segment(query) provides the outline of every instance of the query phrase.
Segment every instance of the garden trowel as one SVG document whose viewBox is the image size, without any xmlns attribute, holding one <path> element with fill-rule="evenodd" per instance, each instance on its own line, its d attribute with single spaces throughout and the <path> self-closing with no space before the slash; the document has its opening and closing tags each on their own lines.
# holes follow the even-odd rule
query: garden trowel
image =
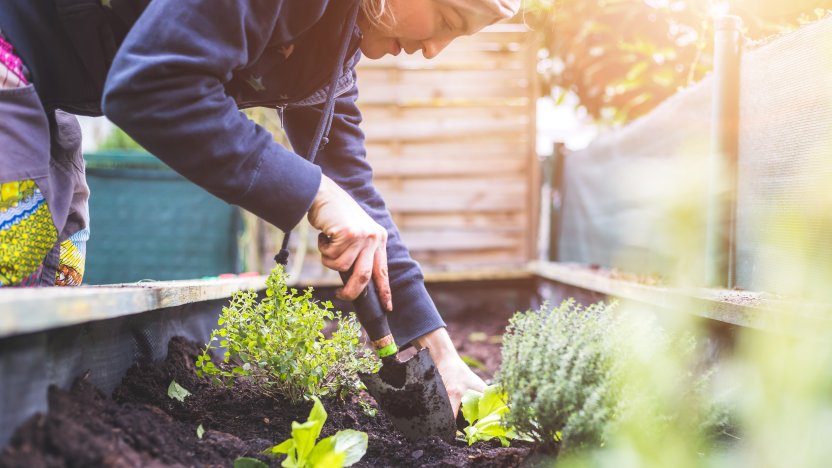
<svg viewBox="0 0 832 468">
<path fill-rule="evenodd" d="M 359 320 L 369 336 L 373 346 L 381 360 L 382 365 L 378 373 L 360 373 L 359 376 L 384 413 L 390 418 L 394 426 L 410 440 L 415 440 L 436 435 L 446 441 L 452 441 L 456 433 L 456 424 L 451 404 L 444 384 L 427 348 L 420 349 L 415 355 L 406 359 L 400 356 L 389 327 L 386 313 L 382 308 L 372 279 L 368 286 L 353 303 Z M 349 273 L 340 273 L 345 284 L 349 277 Z"/>
</svg>

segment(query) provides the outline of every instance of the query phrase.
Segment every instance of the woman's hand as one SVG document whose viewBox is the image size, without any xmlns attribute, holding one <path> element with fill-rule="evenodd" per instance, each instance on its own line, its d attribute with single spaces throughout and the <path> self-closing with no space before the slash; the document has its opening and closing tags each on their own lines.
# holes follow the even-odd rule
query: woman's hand
<svg viewBox="0 0 832 468">
<path fill-rule="evenodd" d="M 313 227 L 321 231 L 318 247 L 322 255 L 322 264 L 341 273 L 353 268 L 350 278 L 336 294 L 340 299 L 353 300 L 363 292 L 370 280 L 374 281 L 378 291 L 380 303 L 387 311 L 392 311 L 392 296 L 389 284 L 386 250 L 387 231 L 377 223 L 342 189 L 328 177 L 323 176 L 319 190 L 308 213 L 308 220 Z"/>
</svg>

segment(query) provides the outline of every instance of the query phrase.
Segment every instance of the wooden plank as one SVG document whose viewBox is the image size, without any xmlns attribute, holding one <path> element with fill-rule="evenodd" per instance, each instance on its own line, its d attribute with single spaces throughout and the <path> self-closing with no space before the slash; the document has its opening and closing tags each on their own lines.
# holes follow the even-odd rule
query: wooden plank
<svg viewBox="0 0 832 468">
<path fill-rule="evenodd" d="M 365 135 L 366 141 L 373 143 L 393 143 L 402 144 L 455 142 L 478 142 L 513 141 L 524 146 L 529 137 L 523 129 L 498 127 L 494 129 L 473 129 L 467 132 L 456 129 L 444 129 L 440 131 L 431 133 L 414 129 L 405 132 L 387 131 L 378 131 L 372 134 Z"/>
<path fill-rule="evenodd" d="M 21 289 L 0 289 L 0 337 L 16 335 L 79 324 L 91 321 L 119 317 L 186 304 L 230 297 L 233 292 L 246 289 L 262 290 L 265 286 L 265 277 L 236 277 L 227 279 L 160 282 L 88 287 Z"/>
<path fill-rule="evenodd" d="M 526 198 L 525 194 L 507 196 L 499 193 L 488 192 L 467 194 L 460 197 L 451 197 L 439 195 L 427 194 L 397 193 L 385 195 L 385 199 L 393 211 L 401 213 L 441 213 L 471 211 L 486 213 L 495 212 L 503 212 L 511 210 L 517 210 L 524 205 Z"/>
<path fill-rule="evenodd" d="M 510 98 L 480 97 L 474 98 L 445 98 L 413 99 L 400 97 L 393 100 L 377 100 L 359 99 L 358 104 L 363 111 L 374 108 L 417 109 L 421 108 L 432 109 L 455 108 L 480 108 L 489 107 L 493 108 L 510 107 L 527 107 L 530 101 L 527 95 L 522 97 Z"/>
<path fill-rule="evenodd" d="M 392 116 L 388 118 L 366 119 L 363 128 L 366 137 L 374 139 L 392 139 L 399 135 L 407 139 L 419 138 L 429 140 L 432 135 L 440 136 L 454 134 L 462 135 L 482 132 L 508 134 L 523 133 L 527 130 L 528 116 L 514 116 L 510 118 L 501 116 L 481 116 L 471 115 L 467 118 L 463 116 L 447 116 L 438 111 L 434 119 L 397 118 Z"/>
<path fill-rule="evenodd" d="M 507 269 L 515 269 L 522 268 L 525 262 L 520 261 L 517 250 L 486 250 L 462 252 L 452 251 L 424 251 L 414 252 L 413 258 L 421 264 L 424 271 L 429 272 L 468 269 L 479 269 L 491 266 L 499 265 Z"/>
<path fill-rule="evenodd" d="M 523 177 L 527 168 L 527 161 L 521 158 L 485 160 L 477 157 L 437 158 L 428 155 L 410 158 L 404 158 L 381 156 L 376 153 L 367 157 L 373 169 L 375 181 L 385 178 L 402 177 L 418 178 L 423 177 L 438 177 L 461 176 L 467 177 L 514 174 Z"/>
<path fill-rule="evenodd" d="M 464 228 L 477 229 L 488 228 L 495 231 L 520 232 L 525 231 L 527 224 L 526 213 L 515 211 L 490 213 L 472 212 L 430 213 L 426 214 L 418 213 L 393 213 L 394 220 L 401 231 L 415 230 L 458 228 Z"/>
<path fill-rule="evenodd" d="M 367 142 L 366 148 L 369 156 L 376 161 L 389 157 L 398 157 L 402 159 L 439 158 L 455 159 L 475 156 L 484 163 L 495 160 L 509 158 L 521 158 L 525 155 L 518 151 L 518 142 L 513 140 L 503 140 L 497 139 L 490 141 L 479 140 L 462 142 L 455 140 L 413 142 L 406 144 L 394 141 L 373 141 Z M 529 138 L 524 137 L 523 141 Z"/>
<path fill-rule="evenodd" d="M 696 288 L 677 288 L 643 284 L 622 279 L 608 271 L 593 269 L 580 265 L 545 262 L 531 262 L 528 269 L 541 278 L 610 296 L 653 305 L 677 313 L 687 313 L 735 325 L 780 333 L 804 335 L 816 330 L 828 330 L 832 323 L 832 304 L 808 303 L 780 298 L 757 292 Z"/>
<path fill-rule="evenodd" d="M 504 196 L 525 196 L 528 190 L 523 176 L 513 176 L 509 174 L 485 178 L 481 177 L 473 178 L 469 177 L 463 178 L 459 177 L 445 178 L 434 177 L 430 178 L 381 179 L 374 181 L 376 188 L 386 196 L 401 194 L 429 195 L 451 199 L 487 193 L 493 193 Z"/>
<path fill-rule="evenodd" d="M 528 95 L 526 80 L 519 78 L 498 81 L 488 81 L 478 80 L 474 82 L 455 81 L 427 80 L 421 83 L 389 83 L 384 85 L 366 86 L 362 92 L 360 106 L 367 102 L 395 102 L 403 96 L 410 100 L 445 99 L 477 99 L 486 96 L 498 99 L 517 99 Z"/>
<path fill-rule="evenodd" d="M 529 122 L 528 108 L 524 105 L 504 106 L 500 105 L 492 106 L 468 107 L 407 107 L 387 106 L 383 107 L 371 106 L 362 108 L 364 124 L 375 124 L 395 120 L 420 122 L 425 121 L 450 121 L 463 119 L 472 120 L 504 120 Z"/>
<path fill-rule="evenodd" d="M 395 86 L 404 87 L 417 86 L 422 87 L 444 82 L 455 83 L 460 83 L 480 89 L 487 89 L 505 86 L 518 86 L 524 88 L 528 86 L 528 78 L 525 74 L 525 69 L 520 69 L 468 70 L 426 69 L 417 72 L 404 72 L 398 69 L 373 68 L 375 69 L 363 69 L 357 79 L 362 90 L 362 94 L 375 92 L 378 88 Z"/>
<path fill-rule="evenodd" d="M 456 229 L 444 229 L 446 230 L 422 231 L 407 231 L 401 233 L 403 241 L 411 252 L 421 252 L 432 251 L 436 252 L 457 251 L 493 250 L 516 250 L 523 237 L 523 232 L 508 233 L 504 232 L 490 232 L 486 230 Z"/>
</svg>

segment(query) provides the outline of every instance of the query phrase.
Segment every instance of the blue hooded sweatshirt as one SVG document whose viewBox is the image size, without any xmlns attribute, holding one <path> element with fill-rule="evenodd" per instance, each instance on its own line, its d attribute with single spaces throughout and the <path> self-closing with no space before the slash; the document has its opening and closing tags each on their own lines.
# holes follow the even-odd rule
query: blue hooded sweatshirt
<svg viewBox="0 0 832 468">
<path fill-rule="evenodd" d="M 104 114 L 148 150 L 189 180 L 229 203 L 238 205 L 285 231 L 291 230 L 308 211 L 319 187 L 322 172 L 347 191 L 389 234 L 387 249 L 394 308 L 388 319 L 397 342 L 402 344 L 444 325 L 426 290 L 421 269 L 410 256 L 379 193 L 372 184 L 372 170 L 367 162 L 360 113 L 356 105 L 358 93 L 354 68 L 359 59 L 360 30 L 347 20 L 354 0 L 4 0 L 0 5 L 0 29 L 23 59 L 45 108 L 90 115 Z M 254 106 L 271 107 L 279 110 L 295 153 L 274 142 L 271 134 L 248 119 L 239 109 Z M 317 154 L 315 165 L 299 155 L 307 153 L 323 112 L 327 92 L 334 84 L 336 101 L 327 143 Z M 347 58 L 334 83 L 330 83 L 344 39 L 350 41 Z"/>
</svg>

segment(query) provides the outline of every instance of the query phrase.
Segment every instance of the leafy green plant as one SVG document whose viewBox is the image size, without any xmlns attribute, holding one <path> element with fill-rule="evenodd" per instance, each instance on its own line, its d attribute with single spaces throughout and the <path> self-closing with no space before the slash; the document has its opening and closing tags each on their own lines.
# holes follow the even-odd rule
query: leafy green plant
<svg viewBox="0 0 832 468">
<path fill-rule="evenodd" d="M 483 393 L 471 390 L 466 391 L 462 399 L 462 410 L 464 418 L 470 425 L 463 430 L 469 445 L 477 441 L 485 441 L 495 438 L 499 439 L 503 447 L 509 446 L 510 440 L 519 437 L 514 429 L 504 424 L 504 417 L 508 410 L 506 393 L 497 385 L 487 386 Z"/>
<path fill-rule="evenodd" d="M 212 331 L 210 340 L 196 362 L 198 376 L 208 375 L 225 384 L 231 384 L 235 378 L 247 378 L 256 383 L 263 392 L 272 395 L 282 395 L 296 402 L 309 397 L 330 395 L 344 397 L 363 388 L 356 373 L 377 371 L 379 363 L 370 351 L 361 345 L 361 327 L 353 313 L 347 316 L 334 312 L 330 302 L 320 303 L 312 298 L 312 287 L 299 294 L 296 289 L 288 287 L 282 266 L 277 266 L 266 280 L 266 297 L 259 301 L 254 291 L 240 292 L 234 294 L 228 306 L 223 308 L 218 324 L 224 328 Z M 219 347 L 226 348 L 222 363 L 218 365 L 213 362 L 210 351 Z M 323 332 L 327 321 L 336 320 L 337 326 L 328 339 Z"/>
<path fill-rule="evenodd" d="M 695 370 L 696 340 L 689 334 L 669 335 L 660 329 L 649 314 L 623 314 L 603 302 L 586 308 L 569 299 L 550 311 L 546 304 L 537 310 L 515 314 L 504 336 L 503 363 L 496 380 L 507 391 L 509 407 L 505 419 L 518 433 L 529 436 L 548 450 L 555 451 L 600 447 L 623 425 L 638 425 L 642 430 L 660 433 L 672 424 L 684 424 L 691 427 L 691 433 L 716 433 L 726 422 L 723 410 L 708 398 L 709 383 L 712 372 L 707 365 Z M 674 401 L 685 401 L 682 405 L 657 405 L 652 403 L 666 395 L 639 378 L 639 370 L 659 362 L 667 355 L 679 356 L 680 365 L 666 369 L 675 387 L 666 393 L 673 395 Z"/>
<path fill-rule="evenodd" d="M 281 463 L 284 468 L 307 468 L 320 467 L 337 468 L 351 465 L 359 461 L 367 451 L 368 438 L 366 433 L 350 429 L 339 431 L 335 435 L 322 439 L 316 443 L 328 415 L 318 398 L 313 397 L 314 404 L 306 423 L 292 422 L 291 438 L 268 450 L 269 455 L 283 454 L 287 455 L 286 459 Z"/>
<path fill-rule="evenodd" d="M 109 150 L 127 150 L 140 151 L 145 152 L 144 148 L 118 127 L 113 127 L 112 131 L 107 136 L 98 146 L 98 151 Z"/>
</svg>

